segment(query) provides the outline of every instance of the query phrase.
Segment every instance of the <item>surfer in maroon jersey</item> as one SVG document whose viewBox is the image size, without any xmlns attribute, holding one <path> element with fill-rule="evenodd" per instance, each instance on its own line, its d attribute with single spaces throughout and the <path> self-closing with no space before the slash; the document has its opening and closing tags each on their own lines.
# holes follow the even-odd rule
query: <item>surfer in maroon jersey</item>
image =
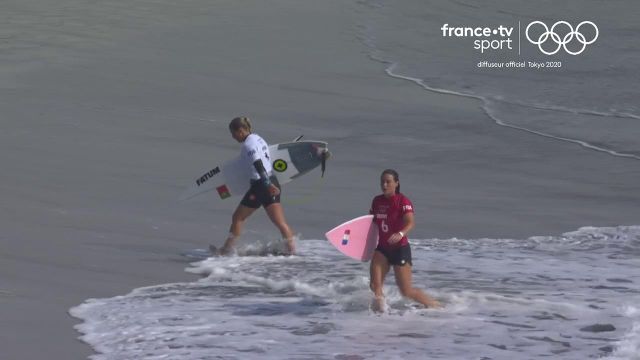
<svg viewBox="0 0 640 360">
<path fill-rule="evenodd" d="M 250 120 L 246 117 L 237 117 L 230 122 L 229 129 L 233 138 L 242 144 L 241 158 L 250 174 L 250 187 L 233 214 L 229 235 L 221 249 L 210 246 L 211 251 L 218 255 L 226 255 L 232 252 L 234 243 L 241 233 L 242 227 L 247 218 L 260 207 L 264 207 L 270 219 L 280 231 L 287 247 L 286 252 L 293 255 L 295 251 L 294 235 L 286 221 L 280 201 L 280 186 L 277 179 L 272 173 L 272 167 L 268 144 L 259 135 L 252 133 Z"/>
<path fill-rule="evenodd" d="M 370 264 L 370 287 L 375 296 L 373 307 L 374 311 L 383 311 L 384 307 L 383 282 L 392 265 L 393 267 L 396 283 L 402 295 L 415 301 L 427 307 L 441 307 L 440 303 L 420 290 L 412 286 L 412 274 L 411 270 L 412 262 L 410 244 L 406 235 L 415 227 L 413 205 L 409 199 L 400 192 L 399 174 L 394 170 L 388 169 L 382 172 L 380 179 L 382 194 L 374 197 L 370 211 L 378 228 L 379 240 Z"/>
</svg>

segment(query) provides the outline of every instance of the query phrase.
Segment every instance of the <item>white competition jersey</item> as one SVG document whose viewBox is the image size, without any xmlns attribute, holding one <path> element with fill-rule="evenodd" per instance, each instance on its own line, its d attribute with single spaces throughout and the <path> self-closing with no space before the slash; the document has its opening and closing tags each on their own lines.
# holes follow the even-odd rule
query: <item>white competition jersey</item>
<svg viewBox="0 0 640 360">
<path fill-rule="evenodd" d="M 244 141 L 242 147 L 241 158 L 247 167 L 250 175 L 250 179 L 255 180 L 260 179 L 260 176 L 253 165 L 254 162 L 259 159 L 261 160 L 266 171 L 269 176 L 272 174 L 272 167 L 268 144 L 257 134 L 250 134 Z"/>
</svg>

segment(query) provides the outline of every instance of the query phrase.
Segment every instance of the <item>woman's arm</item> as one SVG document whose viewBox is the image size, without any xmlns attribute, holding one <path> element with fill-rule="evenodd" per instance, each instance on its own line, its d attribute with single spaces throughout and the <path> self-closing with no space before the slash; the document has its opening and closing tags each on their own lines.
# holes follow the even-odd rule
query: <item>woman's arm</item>
<svg viewBox="0 0 640 360">
<path fill-rule="evenodd" d="M 398 242 L 405 236 L 415 227 L 414 214 L 413 212 L 408 212 L 403 215 L 403 226 L 401 230 L 393 234 L 389 239 L 389 243 L 393 244 Z"/>
<path fill-rule="evenodd" d="M 269 193 L 273 196 L 277 196 L 280 192 L 278 188 L 270 182 L 270 180 L 263 163 L 261 159 L 257 159 L 253 164 L 254 167 L 258 173 L 263 184 L 268 189 Z"/>
</svg>

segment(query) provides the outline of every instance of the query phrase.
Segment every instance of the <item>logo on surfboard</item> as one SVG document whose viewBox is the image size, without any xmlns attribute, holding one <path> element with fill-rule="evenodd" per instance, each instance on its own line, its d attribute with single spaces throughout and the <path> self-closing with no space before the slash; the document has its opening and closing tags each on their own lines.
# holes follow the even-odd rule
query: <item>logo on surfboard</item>
<svg viewBox="0 0 640 360">
<path fill-rule="evenodd" d="M 227 186 L 226 185 L 222 185 L 216 188 L 216 189 L 221 199 L 225 199 L 232 196 Z"/>
<path fill-rule="evenodd" d="M 273 169 L 279 172 L 283 172 L 287 170 L 288 166 L 287 162 L 281 159 L 278 159 L 273 162 Z"/>
<path fill-rule="evenodd" d="M 208 180 L 217 174 L 220 173 L 220 169 L 219 167 L 215 167 L 215 168 L 206 173 L 202 176 L 196 180 L 197 187 L 198 186 L 200 186 Z"/>
<path fill-rule="evenodd" d="M 342 245 L 347 245 L 349 241 L 350 235 L 350 229 L 346 229 L 344 232 L 342 241 Z"/>
</svg>

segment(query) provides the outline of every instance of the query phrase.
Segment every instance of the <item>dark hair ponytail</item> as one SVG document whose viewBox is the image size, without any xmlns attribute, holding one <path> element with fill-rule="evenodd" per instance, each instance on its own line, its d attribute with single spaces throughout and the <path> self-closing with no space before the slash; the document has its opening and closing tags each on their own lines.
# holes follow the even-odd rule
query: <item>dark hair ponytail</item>
<svg viewBox="0 0 640 360">
<path fill-rule="evenodd" d="M 395 190 L 396 194 L 400 193 L 400 188 L 399 177 L 398 172 L 392 169 L 387 169 L 383 171 L 381 175 L 381 178 L 387 174 L 392 176 L 395 182 L 398 182 L 398 185 Z"/>
</svg>

